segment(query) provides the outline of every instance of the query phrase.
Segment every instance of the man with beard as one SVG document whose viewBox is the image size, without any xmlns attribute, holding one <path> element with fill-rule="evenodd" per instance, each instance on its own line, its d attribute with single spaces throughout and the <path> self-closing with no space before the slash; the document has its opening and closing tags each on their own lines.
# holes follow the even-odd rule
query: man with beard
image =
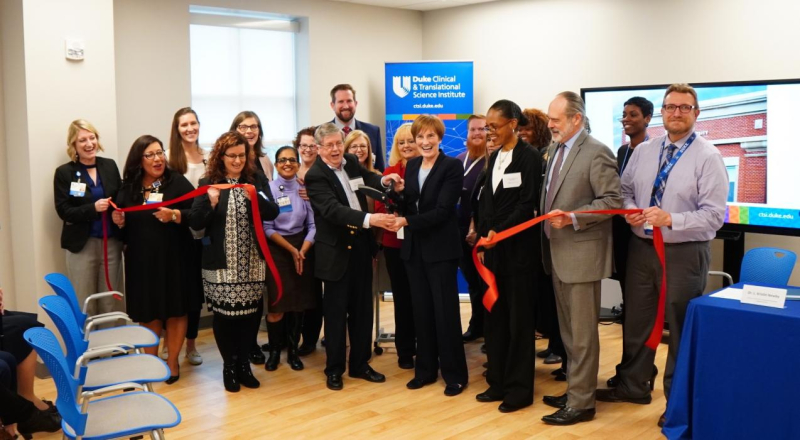
<svg viewBox="0 0 800 440">
<path fill-rule="evenodd" d="M 373 159 L 375 168 L 381 171 L 384 171 L 384 151 L 382 147 L 380 128 L 375 125 L 355 119 L 355 115 L 358 102 L 356 99 L 356 92 L 350 84 L 339 84 L 334 86 L 330 93 L 331 99 L 331 107 L 335 113 L 335 117 L 331 122 L 343 131 L 345 138 L 352 130 L 359 130 L 364 131 L 368 135 L 373 152 L 375 156 Z"/>
<path fill-rule="evenodd" d="M 665 318 L 670 325 L 668 356 L 663 380 L 665 397 L 669 398 L 672 379 L 688 302 L 701 295 L 705 289 L 710 259 L 710 242 L 723 224 L 728 193 L 728 176 L 720 151 L 710 142 L 696 134 L 695 123 L 700 111 L 695 90 L 687 84 L 673 84 L 666 90 L 661 111 L 666 134 L 645 142 L 634 150 L 622 179 L 622 192 L 625 209 L 644 208 L 643 213 L 625 216 L 634 233 L 629 248 L 626 284 L 629 293 L 625 300 L 625 314 L 623 360 L 619 370 L 617 388 L 597 390 L 597 400 L 608 402 L 624 402 L 647 404 L 651 402 L 651 386 L 655 352 L 645 345 L 654 325 L 659 299 L 661 267 L 652 243 L 653 228 L 661 228 L 665 244 L 667 283 Z M 663 413 L 657 425 L 664 425 Z"/>
<path fill-rule="evenodd" d="M 567 374 L 567 393 L 560 396 L 544 396 L 545 404 L 561 409 L 555 413 L 542 418 L 545 423 L 557 425 L 569 425 L 593 419 L 595 412 L 595 395 L 599 365 L 599 343 L 598 324 L 601 280 L 612 274 L 612 236 L 610 216 L 604 215 L 569 213 L 573 211 L 618 209 L 622 204 L 615 158 L 609 148 L 588 134 L 585 128 L 585 105 L 581 97 L 573 92 L 561 92 L 550 104 L 548 114 L 553 143 L 548 152 L 549 161 L 545 175 L 545 190 L 541 191 L 540 212 L 558 214 L 545 222 L 543 229 L 547 239 L 542 241 L 544 270 L 552 275 L 560 331 L 568 359 Z"/>
<path fill-rule="evenodd" d="M 486 135 L 485 130 L 486 120 L 484 115 L 472 115 L 468 118 L 467 149 L 456 157 L 463 165 L 464 177 L 458 211 L 459 232 L 462 239 L 462 257 L 458 265 L 468 284 L 472 313 L 468 328 L 463 335 L 464 342 L 473 341 L 483 336 L 484 331 L 483 327 L 484 315 L 482 300 L 483 291 L 480 278 L 472 260 L 472 249 L 478 237 L 472 219 L 472 194 L 476 183 L 486 163 Z"/>
</svg>

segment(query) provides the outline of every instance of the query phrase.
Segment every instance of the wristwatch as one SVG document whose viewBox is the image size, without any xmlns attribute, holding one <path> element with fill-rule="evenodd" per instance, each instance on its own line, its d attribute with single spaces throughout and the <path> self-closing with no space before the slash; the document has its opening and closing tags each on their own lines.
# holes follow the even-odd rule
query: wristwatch
<svg viewBox="0 0 800 440">
<path fill-rule="evenodd" d="M 172 216 L 171 220 L 172 222 L 176 222 L 177 220 L 177 215 L 175 214 L 175 210 L 172 210 Z"/>
</svg>

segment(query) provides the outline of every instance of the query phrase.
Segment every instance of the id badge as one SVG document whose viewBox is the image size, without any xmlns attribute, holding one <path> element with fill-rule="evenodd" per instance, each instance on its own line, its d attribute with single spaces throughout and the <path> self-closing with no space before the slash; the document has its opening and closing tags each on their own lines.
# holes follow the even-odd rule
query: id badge
<svg viewBox="0 0 800 440">
<path fill-rule="evenodd" d="M 404 239 L 404 227 L 401 227 L 396 233 L 396 237 L 401 240 Z"/>
<path fill-rule="evenodd" d="M 289 213 L 293 211 L 293 210 L 290 198 L 287 196 L 277 197 L 276 201 L 280 209 L 280 213 Z"/>
<path fill-rule="evenodd" d="M 364 185 L 364 181 L 362 177 L 357 177 L 359 178 L 350 179 L 349 182 L 351 190 L 355 192 L 356 191 L 358 190 L 359 185 Z"/>
<path fill-rule="evenodd" d="M 73 181 L 70 185 L 70 190 L 69 192 L 70 196 L 79 197 L 84 197 L 86 189 L 86 183 L 74 182 Z"/>
<path fill-rule="evenodd" d="M 515 188 L 521 185 L 521 172 L 512 173 L 504 174 L 502 178 L 503 186 L 505 188 Z"/>
<path fill-rule="evenodd" d="M 150 204 L 161 203 L 163 200 L 163 193 L 157 193 L 151 192 L 146 203 L 146 204 Z"/>
<path fill-rule="evenodd" d="M 653 234 L 653 225 L 648 222 L 645 222 L 643 226 L 644 230 L 644 233 L 649 236 L 652 236 Z"/>
</svg>

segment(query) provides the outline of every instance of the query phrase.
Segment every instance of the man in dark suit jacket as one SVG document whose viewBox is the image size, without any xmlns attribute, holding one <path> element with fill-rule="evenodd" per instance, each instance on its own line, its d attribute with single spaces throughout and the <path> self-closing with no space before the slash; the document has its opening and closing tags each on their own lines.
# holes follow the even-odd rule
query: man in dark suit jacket
<svg viewBox="0 0 800 440">
<path fill-rule="evenodd" d="M 339 128 L 343 130 L 345 137 L 353 130 L 360 130 L 365 132 L 369 138 L 373 153 L 375 155 L 374 162 L 375 168 L 383 172 L 384 168 L 384 152 L 382 145 L 380 128 L 375 125 L 355 119 L 355 114 L 358 103 L 356 99 L 356 92 L 350 84 L 338 84 L 330 91 L 331 99 L 331 107 L 335 113 L 335 117 L 331 122 Z"/>
<path fill-rule="evenodd" d="M 385 182 L 396 180 L 398 190 L 403 190 L 402 179 L 396 174 L 381 176 L 362 167 L 354 155 L 344 153 L 343 132 L 332 123 L 325 123 L 316 129 L 315 138 L 319 146 L 319 157 L 306 174 L 305 183 L 315 215 L 316 232 L 315 241 L 315 276 L 325 282 L 323 306 L 327 359 L 326 363 L 327 387 L 335 391 L 343 388 L 342 376 L 345 370 L 346 348 L 345 330 L 350 330 L 349 376 L 375 382 L 385 382 L 385 376 L 373 370 L 368 364 L 371 352 L 372 318 L 372 259 L 377 249 L 374 237 L 368 229 L 372 227 L 392 228 L 394 224 L 394 215 L 368 213 L 365 196 L 358 191 L 358 185 L 366 185 L 383 191 Z"/>
<path fill-rule="evenodd" d="M 561 396 L 545 396 L 544 403 L 562 409 L 542 419 L 549 424 L 568 425 L 593 419 L 595 412 L 595 395 L 599 365 L 599 346 L 598 319 L 600 304 L 600 281 L 612 274 L 612 223 L 607 215 L 583 214 L 565 214 L 570 211 L 617 209 L 621 207 L 620 182 L 614 156 L 609 148 L 589 135 L 584 128 L 585 106 L 581 97 L 572 92 L 562 92 L 551 102 L 548 113 L 553 142 L 548 153 L 550 158 L 545 176 L 545 189 L 541 193 L 540 208 L 543 213 L 564 213 L 548 220 L 543 227 L 547 240 L 542 241 L 544 269 L 552 275 L 561 334 L 568 357 L 567 379 L 568 385 L 567 393 Z"/>
</svg>

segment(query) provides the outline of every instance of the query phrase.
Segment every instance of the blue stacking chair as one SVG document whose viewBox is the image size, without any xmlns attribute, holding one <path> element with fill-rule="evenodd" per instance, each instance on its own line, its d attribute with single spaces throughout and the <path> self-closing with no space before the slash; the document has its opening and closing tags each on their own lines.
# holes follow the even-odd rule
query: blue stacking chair
<svg viewBox="0 0 800 440">
<path fill-rule="evenodd" d="M 45 276 L 45 280 L 59 297 L 64 298 L 68 303 L 81 331 L 83 339 L 87 341 L 89 348 L 94 348 L 122 344 L 131 345 L 138 349 L 140 348 L 158 346 L 160 337 L 148 329 L 134 324 L 130 317 L 121 312 L 114 312 L 88 317 L 85 312 L 88 305 L 92 300 L 112 295 L 122 295 L 118 292 L 105 292 L 92 295 L 86 300 L 82 310 L 79 304 L 72 284 L 64 274 L 52 273 Z M 128 325 L 97 330 L 92 329 L 98 325 L 118 322 L 120 320 L 126 321 Z"/>
<path fill-rule="evenodd" d="M 71 374 L 65 357 L 54 334 L 46 328 L 31 328 L 24 333 L 24 337 L 42 359 L 52 375 L 58 391 L 56 406 L 62 417 L 62 429 L 65 437 L 72 439 L 99 440 L 134 436 L 140 434 L 148 434 L 155 439 L 165 439 L 163 429 L 177 426 L 181 421 L 181 415 L 175 406 L 167 399 L 155 393 L 143 391 L 134 391 L 96 399 L 95 398 L 127 389 L 143 390 L 143 386 L 136 383 L 125 383 L 90 391 L 79 392 L 79 383 Z"/>
<path fill-rule="evenodd" d="M 743 258 L 741 266 L 741 273 L 739 282 L 782 286 L 787 285 L 791 276 L 797 257 L 795 253 L 784 249 L 768 247 L 754 248 L 747 252 Z M 717 271 L 709 271 L 709 275 L 721 276 L 727 279 L 730 284 L 734 284 L 732 277 L 728 273 Z"/>
<path fill-rule="evenodd" d="M 45 310 L 60 332 L 67 350 L 66 357 L 67 365 L 74 368 L 73 377 L 77 379 L 80 387 L 79 391 L 92 390 L 122 383 L 134 382 L 143 384 L 148 391 L 153 391 L 149 383 L 164 381 L 171 375 L 167 364 L 155 356 L 144 354 L 131 354 L 123 356 L 109 357 L 113 355 L 124 354 L 134 350 L 134 346 L 126 345 L 102 347 L 90 350 L 86 341 L 82 339 L 82 335 L 66 300 L 57 296 L 47 296 L 39 300 L 40 307 Z"/>
</svg>

